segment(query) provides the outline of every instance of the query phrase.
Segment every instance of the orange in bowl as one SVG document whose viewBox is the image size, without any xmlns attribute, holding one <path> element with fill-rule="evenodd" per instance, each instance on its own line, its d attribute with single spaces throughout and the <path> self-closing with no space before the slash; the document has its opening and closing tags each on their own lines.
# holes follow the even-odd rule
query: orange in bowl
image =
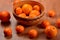
<svg viewBox="0 0 60 40">
<path fill-rule="evenodd" d="M 32 6 L 29 4 L 24 4 L 22 7 L 23 12 L 27 14 L 28 15 L 32 10 Z"/>
<path fill-rule="evenodd" d="M 40 15 L 40 12 L 36 10 L 32 10 L 29 15 L 30 18 L 34 18 Z"/>
<path fill-rule="evenodd" d="M 33 9 L 36 10 L 40 11 L 41 9 L 39 5 L 35 5 L 34 4 Z"/>
<path fill-rule="evenodd" d="M 26 17 L 26 14 L 24 13 L 22 13 L 17 16 L 24 18 Z"/>
<path fill-rule="evenodd" d="M 15 10 L 15 13 L 18 15 L 22 13 L 22 9 L 19 7 L 18 6 Z"/>
</svg>

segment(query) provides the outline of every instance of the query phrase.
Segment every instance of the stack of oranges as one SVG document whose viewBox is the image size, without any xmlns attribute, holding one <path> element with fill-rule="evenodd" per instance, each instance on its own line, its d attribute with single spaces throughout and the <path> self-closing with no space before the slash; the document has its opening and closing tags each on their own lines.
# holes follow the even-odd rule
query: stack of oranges
<svg viewBox="0 0 60 40">
<path fill-rule="evenodd" d="M 35 18 L 35 17 L 40 15 L 40 6 L 39 5 L 35 5 L 32 7 L 33 6 L 29 4 L 25 4 L 21 7 L 17 7 L 15 8 L 15 12 L 19 17 L 26 18 L 26 17 L 31 18 Z"/>
</svg>

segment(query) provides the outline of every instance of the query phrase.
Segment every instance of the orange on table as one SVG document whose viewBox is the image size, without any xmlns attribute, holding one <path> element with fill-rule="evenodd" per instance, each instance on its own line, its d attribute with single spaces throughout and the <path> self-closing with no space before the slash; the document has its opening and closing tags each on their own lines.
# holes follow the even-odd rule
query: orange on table
<svg viewBox="0 0 60 40">
<path fill-rule="evenodd" d="M 59 29 L 60 27 L 60 19 L 59 17 L 56 21 L 56 25 Z"/>
<path fill-rule="evenodd" d="M 29 37 L 34 38 L 38 36 L 38 31 L 35 29 L 30 29 L 28 32 Z"/>
<path fill-rule="evenodd" d="M 22 7 L 23 12 L 27 15 L 29 15 L 29 14 L 32 10 L 32 6 L 29 4 L 24 4 Z"/>
<path fill-rule="evenodd" d="M 8 11 L 2 11 L 1 14 L 1 20 L 2 22 L 6 22 L 9 21 L 11 16 L 10 15 Z"/>
<path fill-rule="evenodd" d="M 22 13 L 17 16 L 24 18 L 26 17 L 26 14 L 24 13 Z"/>
<path fill-rule="evenodd" d="M 36 10 L 32 10 L 29 15 L 30 18 L 34 18 L 40 15 L 40 12 Z"/>
<path fill-rule="evenodd" d="M 47 20 L 43 20 L 41 24 L 43 28 L 45 28 L 49 26 L 50 24 L 51 23 Z"/>
<path fill-rule="evenodd" d="M 51 26 L 51 25 L 45 28 L 45 34 L 48 36 L 46 37 L 53 38 L 57 36 L 57 28 L 55 26 Z"/>
<path fill-rule="evenodd" d="M 5 28 L 4 31 L 5 36 L 11 36 L 12 34 L 12 29 L 10 28 Z"/>
<path fill-rule="evenodd" d="M 21 33 L 24 32 L 25 28 L 24 30 L 24 26 L 20 25 L 16 26 L 16 29 L 17 33 Z"/>
<path fill-rule="evenodd" d="M 35 5 L 34 4 L 33 9 L 36 10 L 40 11 L 41 9 L 39 5 Z"/>
<path fill-rule="evenodd" d="M 15 9 L 15 13 L 18 15 L 22 13 L 22 8 L 18 7 Z"/>
<path fill-rule="evenodd" d="M 49 12 L 48 10 L 48 14 L 50 17 L 54 17 L 56 14 L 54 10 L 50 10 Z"/>
</svg>

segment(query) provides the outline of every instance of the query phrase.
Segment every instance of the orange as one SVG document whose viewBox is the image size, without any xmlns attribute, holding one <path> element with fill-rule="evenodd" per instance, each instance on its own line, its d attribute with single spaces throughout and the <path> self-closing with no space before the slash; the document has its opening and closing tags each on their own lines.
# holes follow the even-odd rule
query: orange
<svg viewBox="0 0 60 40">
<path fill-rule="evenodd" d="M 48 13 L 48 14 L 50 17 L 54 17 L 56 15 L 54 10 L 50 10 Z"/>
<path fill-rule="evenodd" d="M 12 31 L 11 28 L 5 28 L 4 30 L 4 34 L 7 36 L 11 36 L 12 35 Z"/>
<path fill-rule="evenodd" d="M 40 12 L 36 10 L 32 10 L 29 15 L 30 18 L 34 18 L 40 15 Z"/>
<path fill-rule="evenodd" d="M 17 16 L 24 18 L 26 17 L 26 14 L 24 13 L 22 13 Z"/>
<path fill-rule="evenodd" d="M 45 28 L 50 25 L 50 22 L 47 20 L 43 20 L 41 24 L 43 28 Z"/>
<path fill-rule="evenodd" d="M 24 26 L 20 25 L 16 26 L 16 29 L 17 33 L 21 33 L 24 32 Z"/>
<path fill-rule="evenodd" d="M 41 9 L 39 5 L 35 5 L 34 4 L 33 9 L 36 10 L 40 11 Z"/>
<path fill-rule="evenodd" d="M 55 26 L 51 26 L 51 25 L 47 27 L 46 26 L 45 33 L 47 36 L 47 37 L 52 38 L 56 37 L 57 35 L 57 28 Z"/>
<path fill-rule="evenodd" d="M 22 9 L 19 7 L 18 6 L 15 10 L 15 13 L 18 15 L 22 13 Z"/>
<path fill-rule="evenodd" d="M 27 16 L 32 10 L 32 6 L 29 4 L 24 4 L 22 7 L 23 12 L 26 13 Z"/>
<path fill-rule="evenodd" d="M 33 29 L 29 30 L 28 33 L 29 37 L 33 38 L 37 37 L 38 33 L 37 30 Z"/>
<path fill-rule="evenodd" d="M 11 16 L 10 15 L 8 11 L 2 11 L 1 14 L 1 20 L 2 22 L 6 22 L 9 21 Z"/>
<path fill-rule="evenodd" d="M 59 29 L 60 27 L 60 18 L 56 20 L 56 24 Z"/>
</svg>

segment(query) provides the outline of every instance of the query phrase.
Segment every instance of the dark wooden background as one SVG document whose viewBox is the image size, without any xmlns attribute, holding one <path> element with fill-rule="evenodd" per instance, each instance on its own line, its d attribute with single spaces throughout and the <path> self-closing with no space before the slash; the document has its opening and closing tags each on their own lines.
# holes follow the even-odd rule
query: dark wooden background
<svg viewBox="0 0 60 40">
<path fill-rule="evenodd" d="M 12 2 L 14 0 L 0 0 L 0 11 L 6 10 L 10 12 L 11 16 L 10 22 L 8 26 L 8 24 L 6 25 L 5 25 L 0 22 L 0 40 L 60 40 L 60 29 L 58 29 L 58 33 L 56 38 L 51 39 L 47 39 L 45 34 L 41 32 L 43 31 L 41 30 L 45 30 L 44 29 L 40 29 L 37 27 L 38 28 L 31 26 L 33 27 L 29 27 L 25 28 L 27 30 L 23 33 L 25 33 L 31 28 L 35 28 L 39 31 L 39 35 L 38 38 L 32 39 L 28 38 L 28 36 L 26 35 L 21 35 L 19 36 L 16 34 L 15 27 L 17 25 L 17 21 L 15 19 L 12 14 L 13 7 Z M 56 25 L 55 24 L 56 19 L 60 17 L 60 0 L 32 0 L 35 1 L 42 3 L 44 5 L 45 9 L 44 12 L 45 10 L 45 14 L 42 18 L 42 20 L 46 19 L 50 21 L 52 25 Z M 12 29 L 12 36 L 13 37 L 9 38 L 4 37 L 4 35 L 3 31 L 5 27 L 11 27 Z M 49 10 L 53 10 L 51 9 L 55 10 L 56 14 L 57 15 L 53 18 L 50 18 L 46 15 Z M 26 0 L 28 1 L 30 0 Z"/>
</svg>

